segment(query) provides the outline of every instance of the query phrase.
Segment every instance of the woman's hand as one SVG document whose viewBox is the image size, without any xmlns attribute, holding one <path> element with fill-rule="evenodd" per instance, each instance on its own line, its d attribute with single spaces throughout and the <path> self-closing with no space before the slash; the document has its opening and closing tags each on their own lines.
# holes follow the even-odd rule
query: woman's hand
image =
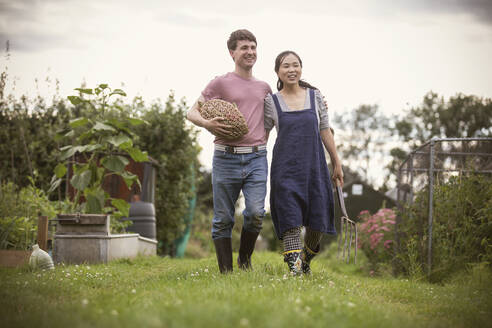
<svg viewBox="0 0 492 328">
<path fill-rule="evenodd" d="M 343 177 L 343 172 L 341 164 L 336 164 L 333 169 L 332 179 L 336 186 L 344 187 L 343 186 L 344 182 Z"/>
</svg>

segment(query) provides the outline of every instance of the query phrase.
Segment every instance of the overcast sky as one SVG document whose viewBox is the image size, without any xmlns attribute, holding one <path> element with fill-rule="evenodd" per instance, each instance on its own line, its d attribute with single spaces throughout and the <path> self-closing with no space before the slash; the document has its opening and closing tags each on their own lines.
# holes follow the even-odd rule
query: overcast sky
<svg viewBox="0 0 492 328">
<path fill-rule="evenodd" d="M 0 45 L 10 39 L 11 57 L 7 64 L 3 54 L 0 62 L 2 69 L 7 65 L 10 81 L 16 80 L 16 94 L 36 95 L 34 78 L 44 81 L 47 76 L 59 79 L 61 96 L 67 96 L 85 80 L 89 87 L 106 82 L 115 87 L 120 87 L 122 82 L 129 96 L 142 95 L 147 102 L 157 98 L 165 99 L 172 88 L 178 98 L 185 97 L 191 104 L 208 82 L 215 76 L 233 70 L 233 64 L 226 47 L 226 40 L 233 29 L 244 28 L 251 30 L 258 38 L 258 60 L 254 70 L 255 77 L 267 81 L 274 89 L 276 78 L 273 70 L 275 55 L 286 49 L 295 50 L 304 61 L 304 78 L 319 88 L 326 97 L 331 112 L 344 112 L 363 104 L 378 104 L 385 113 L 401 113 L 404 109 L 417 105 L 430 89 L 448 98 L 458 92 L 492 98 L 492 0 L 355 0 L 333 1 L 328 0 L 294 1 L 212 1 L 190 0 L 175 1 L 17 0 L 0 0 Z M 200 142 L 204 148 L 201 159 L 206 168 L 211 166 L 211 139 L 207 132 L 201 132 Z M 39 91 L 42 95 L 53 94 L 54 87 L 41 82 Z"/>
</svg>

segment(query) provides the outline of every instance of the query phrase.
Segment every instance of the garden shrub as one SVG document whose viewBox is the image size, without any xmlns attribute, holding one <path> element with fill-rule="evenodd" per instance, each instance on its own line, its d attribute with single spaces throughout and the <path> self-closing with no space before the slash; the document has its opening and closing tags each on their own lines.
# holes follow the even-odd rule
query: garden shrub
<svg viewBox="0 0 492 328">
<path fill-rule="evenodd" d="M 187 106 L 184 100 L 177 102 L 172 91 L 163 105 L 159 100 L 147 107 L 142 100 L 137 98 L 132 105 L 132 111 L 141 113 L 140 117 L 149 124 L 139 126 L 136 132 L 139 137 L 135 144 L 146 150 L 159 164 L 157 173 L 155 201 L 156 213 L 157 238 L 160 242 L 159 253 L 174 255 L 174 241 L 182 236 L 187 226 L 186 220 L 189 215 L 190 201 L 194 196 L 195 192 L 194 187 L 196 183 L 194 176 L 200 176 L 199 169 L 198 155 L 201 148 L 197 145 L 197 130 L 186 124 L 186 116 Z"/>
<path fill-rule="evenodd" d="M 359 215 L 360 220 L 358 230 L 358 246 L 364 253 L 367 257 L 371 272 L 379 272 L 385 264 L 390 263 L 394 254 L 394 229 L 396 214 L 392 209 L 383 208 L 373 215 L 368 211 L 362 211 Z"/>
<path fill-rule="evenodd" d="M 56 203 L 50 202 L 44 192 L 33 185 L 20 189 L 12 182 L 0 183 L 0 249 L 16 249 L 27 250 L 31 246 L 36 243 L 37 236 L 36 234 L 39 215 L 49 216 L 47 218 L 54 218 L 56 211 Z"/>
<path fill-rule="evenodd" d="M 430 281 L 440 282 L 454 274 L 465 269 L 471 263 L 485 263 L 490 269 L 492 261 L 492 177 L 485 175 L 454 176 L 446 182 L 434 187 L 434 198 L 432 241 L 432 267 Z M 400 238 L 399 252 L 397 258 L 400 271 L 411 276 L 421 274 L 428 271 L 427 257 L 428 251 L 428 190 L 426 189 L 418 193 L 413 204 L 405 208 L 401 214 L 401 222 L 398 227 Z"/>
</svg>

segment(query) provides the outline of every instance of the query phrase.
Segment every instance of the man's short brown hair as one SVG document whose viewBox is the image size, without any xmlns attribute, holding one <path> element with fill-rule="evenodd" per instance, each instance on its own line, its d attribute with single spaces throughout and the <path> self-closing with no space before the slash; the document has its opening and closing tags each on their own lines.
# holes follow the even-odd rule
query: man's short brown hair
<svg viewBox="0 0 492 328">
<path fill-rule="evenodd" d="M 255 36 L 249 31 L 245 29 L 241 29 L 233 32 L 231 34 L 227 42 L 228 49 L 231 50 L 235 50 L 237 46 L 237 41 L 244 40 L 253 41 L 256 45 L 257 43 Z"/>
</svg>

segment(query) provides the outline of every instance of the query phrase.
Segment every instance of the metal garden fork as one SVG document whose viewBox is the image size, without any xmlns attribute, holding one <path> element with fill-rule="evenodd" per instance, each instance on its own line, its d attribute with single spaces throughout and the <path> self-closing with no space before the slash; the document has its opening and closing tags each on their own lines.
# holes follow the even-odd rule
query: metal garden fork
<svg viewBox="0 0 492 328">
<path fill-rule="evenodd" d="M 353 231 L 354 229 L 355 241 L 354 264 L 356 264 L 357 248 L 357 240 L 358 236 L 357 227 L 356 223 L 349 218 L 345 206 L 342 188 L 337 184 L 337 190 L 338 200 L 342 214 L 340 220 L 340 231 L 338 239 L 338 258 L 340 258 L 341 248 L 342 243 L 344 238 L 343 255 L 342 259 L 346 259 L 346 263 L 350 263 L 350 255 L 352 243 L 353 235 Z"/>
</svg>

